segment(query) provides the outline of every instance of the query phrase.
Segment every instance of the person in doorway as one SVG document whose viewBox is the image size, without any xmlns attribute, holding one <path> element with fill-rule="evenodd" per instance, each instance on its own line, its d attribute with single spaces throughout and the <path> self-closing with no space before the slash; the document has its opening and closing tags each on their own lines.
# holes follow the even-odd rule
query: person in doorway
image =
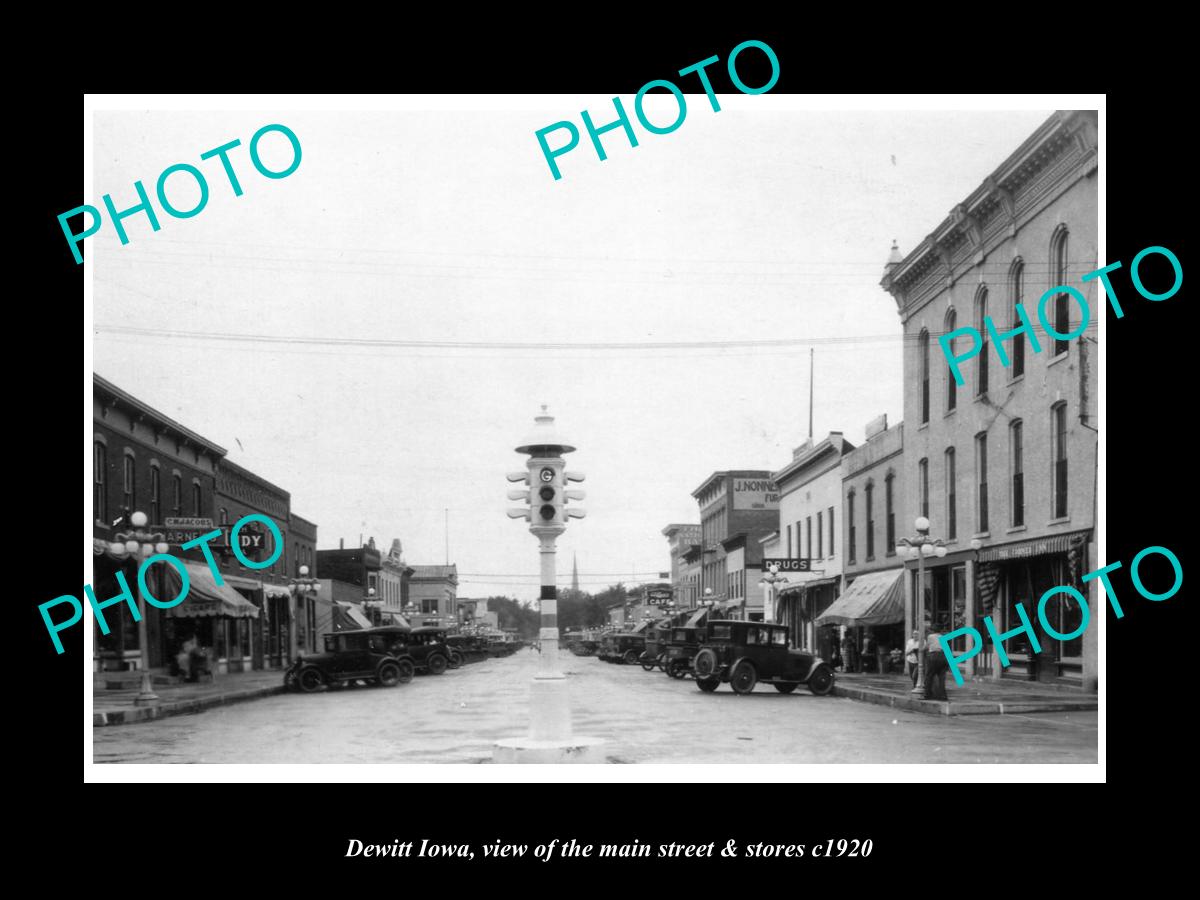
<svg viewBox="0 0 1200 900">
<path fill-rule="evenodd" d="M 844 662 L 841 653 L 841 642 L 835 631 L 830 640 L 831 654 L 830 664 L 835 670 L 843 668 Z"/>
<path fill-rule="evenodd" d="M 913 630 L 905 648 L 905 659 L 910 667 L 910 674 L 913 687 L 915 688 L 917 682 L 919 663 L 919 654 L 920 646 L 919 633 L 917 630 Z"/>
<path fill-rule="evenodd" d="M 843 656 L 845 667 L 845 672 L 852 673 L 858 671 L 858 658 L 856 637 L 852 629 L 847 629 L 845 637 L 843 641 Z"/>
<path fill-rule="evenodd" d="M 943 623 L 937 623 L 928 636 L 927 643 L 925 699 L 944 701 L 948 700 L 945 688 L 944 679 L 950 665 L 942 649 L 939 638 L 947 629 Z"/>
</svg>

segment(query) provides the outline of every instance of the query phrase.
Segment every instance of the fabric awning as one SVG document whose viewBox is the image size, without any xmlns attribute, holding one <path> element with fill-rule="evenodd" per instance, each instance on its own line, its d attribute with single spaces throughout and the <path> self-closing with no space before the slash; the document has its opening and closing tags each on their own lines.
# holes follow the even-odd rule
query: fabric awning
<svg viewBox="0 0 1200 900">
<path fill-rule="evenodd" d="M 374 627 L 373 623 L 365 616 L 357 606 L 348 602 L 342 601 L 337 601 L 334 605 L 335 610 L 339 610 L 349 624 L 345 627 L 352 629 L 366 629 Z"/>
<path fill-rule="evenodd" d="M 896 623 L 904 620 L 902 569 L 892 569 L 860 575 L 828 609 L 816 619 L 815 625 L 845 625 L 853 627 L 872 626 Z"/>
<path fill-rule="evenodd" d="M 781 597 L 786 595 L 793 596 L 804 592 L 810 589 L 837 584 L 841 576 L 828 576 L 790 584 L 781 589 L 777 592 L 777 596 Z"/>
<path fill-rule="evenodd" d="M 228 616 L 238 618 L 258 618 L 259 608 L 246 599 L 227 583 L 217 586 L 208 565 L 187 560 L 180 560 L 185 565 L 189 579 L 189 591 L 184 602 L 163 611 L 166 616 L 179 617 Z M 181 577 L 175 566 L 163 564 L 159 567 L 164 573 L 167 586 L 163 593 L 163 600 L 177 596 L 181 588 Z"/>
<path fill-rule="evenodd" d="M 1048 537 L 1031 539 L 992 547 L 985 547 L 979 551 L 978 562 L 989 562 L 1028 558 L 1056 553 L 1066 553 L 1071 549 L 1073 537 L 1077 542 L 1081 535 L 1086 535 L 1088 531 L 1059 534 Z"/>
<path fill-rule="evenodd" d="M 406 627 L 411 627 L 410 623 L 401 614 L 385 610 L 381 614 L 384 624 L 391 624 Z"/>
<path fill-rule="evenodd" d="M 702 620 L 704 620 L 708 612 L 707 608 L 699 608 L 692 613 L 685 623 L 686 627 L 695 627 L 701 624 Z"/>
<path fill-rule="evenodd" d="M 286 586 L 263 584 L 263 588 L 264 592 L 267 597 L 277 597 L 286 598 L 290 597 L 291 592 Z"/>
</svg>

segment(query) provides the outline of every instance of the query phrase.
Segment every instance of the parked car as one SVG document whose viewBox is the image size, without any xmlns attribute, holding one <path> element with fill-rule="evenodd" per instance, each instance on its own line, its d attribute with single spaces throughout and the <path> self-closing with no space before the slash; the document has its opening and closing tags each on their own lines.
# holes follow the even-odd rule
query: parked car
<svg viewBox="0 0 1200 900">
<path fill-rule="evenodd" d="M 489 658 L 485 641 L 474 635 L 463 635 L 459 634 L 447 636 L 447 642 L 451 655 L 451 668 L 461 664 L 479 662 Z"/>
<path fill-rule="evenodd" d="M 708 621 L 705 640 L 691 662 L 698 686 L 704 692 L 714 692 L 722 682 L 728 682 L 737 694 L 749 694 L 759 682 L 771 683 L 780 693 L 791 693 L 801 684 L 806 684 L 812 693 L 819 696 L 829 694 L 834 685 L 834 671 L 830 665 L 814 654 L 788 647 L 789 628 L 783 625 L 732 620 Z"/>
<path fill-rule="evenodd" d="M 703 628 L 694 626 L 678 626 L 671 629 L 665 643 L 665 658 L 663 670 L 671 678 L 682 679 L 692 671 L 692 661 L 704 640 L 705 633 Z"/>
<path fill-rule="evenodd" d="M 599 658 L 611 663 L 637 664 L 641 655 L 645 650 L 645 636 L 639 633 L 616 632 L 606 635 L 602 638 L 598 654 Z"/>
<path fill-rule="evenodd" d="M 645 671 L 651 671 L 656 667 L 663 668 L 665 663 L 665 643 L 668 636 L 670 623 L 669 619 L 665 619 L 651 625 L 645 630 L 645 649 L 639 657 L 639 662 Z"/>
<path fill-rule="evenodd" d="M 451 656 L 444 629 L 431 626 L 422 626 L 414 628 L 395 625 L 365 629 L 367 633 L 381 635 L 395 652 L 408 652 L 418 672 L 436 675 L 440 675 L 450 668 Z"/>
<path fill-rule="evenodd" d="M 324 653 L 306 656 L 300 655 L 285 672 L 284 683 L 287 689 L 297 688 L 305 692 L 314 692 L 325 686 L 332 687 L 351 685 L 361 680 L 389 687 L 411 681 L 416 667 L 412 655 L 403 647 L 393 647 L 384 636 L 372 633 L 372 629 L 338 632 L 324 635 Z"/>
</svg>

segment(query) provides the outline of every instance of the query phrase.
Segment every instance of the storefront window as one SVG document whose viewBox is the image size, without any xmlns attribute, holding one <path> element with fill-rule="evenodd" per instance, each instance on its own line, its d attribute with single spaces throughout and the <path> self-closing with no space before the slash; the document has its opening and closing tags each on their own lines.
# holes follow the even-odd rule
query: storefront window
<svg viewBox="0 0 1200 900">
<path fill-rule="evenodd" d="M 215 656 L 222 659 L 228 657 L 228 647 L 226 630 L 227 620 L 223 618 L 218 620 L 214 624 L 214 642 Z"/>
<path fill-rule="evenodd" d="M 250 620 L 246 618 L 241 618 L 237 620 L 237 640 L 241 655 L 249 655 L 250 651 L 249 636 L 250 638 L 249 624 Z"/>
</svg>

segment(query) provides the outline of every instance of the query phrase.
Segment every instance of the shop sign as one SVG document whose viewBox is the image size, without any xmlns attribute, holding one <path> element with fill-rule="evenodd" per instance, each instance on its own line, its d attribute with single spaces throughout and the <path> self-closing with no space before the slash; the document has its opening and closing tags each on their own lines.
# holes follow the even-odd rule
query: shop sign
<svg viewBox="0 0 1200 900">
<path fill-rule="evenodd" d="M 805 558 L 790 559 L 786 558 L 764 558 L 762 565 L 763 571 L 769 570 L 772 565 L 778 565 L 780 572 L 811 572 L 811 558 Z"/>
</svg>

